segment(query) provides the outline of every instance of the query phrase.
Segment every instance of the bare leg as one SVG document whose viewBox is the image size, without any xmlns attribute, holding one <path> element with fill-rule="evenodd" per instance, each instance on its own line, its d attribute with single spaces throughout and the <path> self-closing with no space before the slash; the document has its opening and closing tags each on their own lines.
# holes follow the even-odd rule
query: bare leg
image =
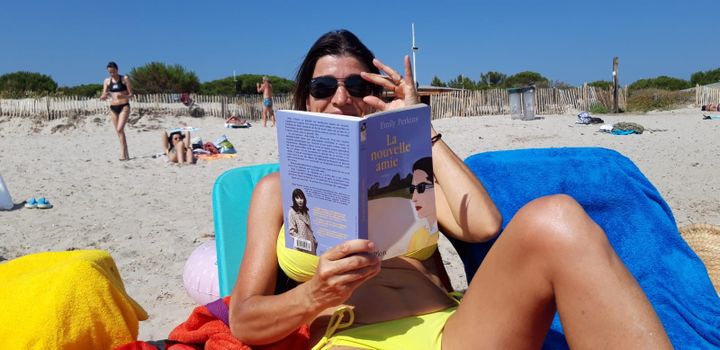
<svg viewBox="0 0 720 350">
<path fill-rule="evenodd" d="M 128 148 L 124 130 L 126 124 L 129 116 L 129 106 L 125 106 L 119 115 L 111 111 L 112 120 L 115 130 L 120 142 L 121 153 L 120 160 L 129 160 Z"/>
<path fill-rule="evenodd" d="M 186 148 L 184 143 L 182 142 L 177 142 L 175 148 L 175 152 L 177 156 L 177 160 L 178 164 L 182 164 L 186 162 L 186 152 L 187 148 Z"/>
<path fill-rule="evenodd" d="M 557 307 L 570 348 L 641 349 L 664 349 L 672 347 L 660 321 L 640 287 L 611 247 L 603 231 L 572 198 L 564 195 L 556 195 L 538 199 L 523 207 L 515 216 L 497 241 L 476 273 L 456 313 L 448 320 L 443 333 L 443 349 L 517 349 L 540 348 Z"/>
<path fill-rule="evenodd" d="M 196 160 L 193 153 L 191 148 L 187 148 L 186 153 L 186 163 L 189 164 L 194 164 Z"/>
<path fill-rule="evenodd" d="M 272 109 L 270 109 L 269 114 L 270 114 L 270 118 L 272 122 L 271 128 L 272 127 L 274 127 L 276 122 L 274 110 Z"/>
<path fill-rule="evenodd" d="M 263 108 L 262 117 L 263 127 L 266 127 L 267 122 L 266 117 L 267 119 L 267 108 L 265 107 Z"/>
</svg>

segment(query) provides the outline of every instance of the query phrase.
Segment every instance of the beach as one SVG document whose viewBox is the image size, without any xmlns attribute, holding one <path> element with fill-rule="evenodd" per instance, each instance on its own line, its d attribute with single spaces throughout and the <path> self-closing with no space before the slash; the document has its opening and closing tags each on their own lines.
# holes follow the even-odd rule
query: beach
<svg viewBox="0 0 720 350">
<path fill-rule="evenodd" d="M 199 118 L 168 116 L 132 116 L 126 130 L 131 161 L 119 162 L 119 145 L 110 119 L 106 114 L 46 121 L 36 119 L 0 117 L 0 172 L 16 204 L 15 210 L 0 211 L 0 258 L 7 260 L 35 252 L 87 249 L 104 249 L 114 257 L 128 293 L 148 311 L 150 318 L 140 323 L 140 340 L 166 339 L 170 331 L 187 317 L 195 306 L 183 287 L 182 277 L 184 264 L 194 248 L 214 237 L 211 196 L 214 181 L 222 172 L 236 167 L 261 163 L 277 162 L 276 130 L 256 122 L 248 129 L 225 129 L 222 119 L 211 117 Z M 578 125 L 574 115 L 547 115 L 532 121 L 512 120 L 509 115 L 437 119 L 433 123 L 436 129 L 461 158 L 480 152 L 523 148 L 595 146 L 617 150 L 632 160 L 656 187 L 672 209 L 678 226 L 694 223 L 720 224 L 720 120 L 703 120 L 698 107 L 639 114 L 596 115 L 609 124 L 624 121 L 641 124 L 647 130 L 641 135 L 616 136 L 599 131 L 599 125 Z M 160 132 L 180 126 L 190 126 L 200 129 L 192 134 L 210 142 L 225 134 L 238 151 L 236 158 L 199 162 L 195 165 L 178 166 L 153 157 L 162 151 Z M 455 288 L 466 287 L 462 266 L 446 240 L 441 242 L 441 250 Z M 47 197 L 55 207 L 47 210 L 21 208 L 25 198 Z"/>
</svg>

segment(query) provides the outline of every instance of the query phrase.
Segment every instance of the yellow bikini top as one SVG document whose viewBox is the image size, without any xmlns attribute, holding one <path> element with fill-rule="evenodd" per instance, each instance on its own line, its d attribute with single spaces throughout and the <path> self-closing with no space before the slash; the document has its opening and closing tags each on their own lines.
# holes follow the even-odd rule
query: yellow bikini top
<svg viewBox="0 0 720 350">
<path fill-rule="evenodd" d="M 319 257 L 314 255 L 292 249 L 286 247 L 285 238 L 284 225 L 280 230 L 276 244 L 276 250 L 279 266 L 287 276 L 297 282 L 305 282 L 311 279 L 315 272 L 319 261 Z M 414 244 L 422 244 L 423 248 L 415 250 L 409 249 L 411 252 L 403 256 L 423 261 L 431 257 L 437 249 L 437 241 L 439 237 L 439 233 L 429 235 L 426 229 L 423 229 L 413 235 L 410 246 L 412 248 Z M 419 241 L 427 242 L 428 239 L 435 243 L 428 246 Z M 426 237 L 421 239 L 415 237 Z"/>
</svg>

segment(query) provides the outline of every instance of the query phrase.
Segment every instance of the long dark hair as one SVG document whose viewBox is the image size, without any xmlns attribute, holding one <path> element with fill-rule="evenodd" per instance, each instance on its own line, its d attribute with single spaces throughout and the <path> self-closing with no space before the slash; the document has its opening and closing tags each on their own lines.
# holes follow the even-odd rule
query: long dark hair
<svg viewBox="0 0 720 350">
<path fill-rule="evenodd" d="M 293 94 L 293 108 L 296 110 L 306 110 L 306 102 L 309 95 L 309 86 L 317 61 L 322 57 L 330 55 L 337 56 L 350 56 L 355 58 L 365 65 L 369 72 L 374 73 L 379 73 L 378 68 L 374 66 L 372 62 L 375 57 L 373 53 L 351 32 L 347 30 L 341 29 L 339 30 L 331 31 L 323 35 L 312 45 L 299 68 L 295 80 L 296 85 Z M 378 88 L 376 93 L 381 92 Z"/>
<path fill-rule="evenodd" d="M 297 188 L 293 190 L 292 195 L 292 203 L 293 201 L 292 209 L 302 214 L 306 214 L 308 212 L 307 201 L 303 191 L 299 188 Z M 298 197 L 303 199 L 303 205 L 301 206 L 297 204 L 296 198 L 299 198 Z"/>
<path fill-rule="evenodd" d="M 434 177 L 433 166 L 431 157 L 425 157 L 418 160 L 413 164 L 412 171 L 419 170 L 424 171 L 427 175 L 427 179 L 430 183 L 434 183 Z"/>
</svg>

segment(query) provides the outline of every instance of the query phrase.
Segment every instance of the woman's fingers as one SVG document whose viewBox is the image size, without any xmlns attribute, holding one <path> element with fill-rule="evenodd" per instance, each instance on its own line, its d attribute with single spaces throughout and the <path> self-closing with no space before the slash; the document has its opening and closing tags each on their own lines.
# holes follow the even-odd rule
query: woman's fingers
<svg viewBox="0 0 720 350">
<path fill-rule="evenodd" d="M 415 85 L 412 69 L 410 58 L 407 54 L 404 58 L 405 77 L 404 78 L 407 84 L 414 87 Z"/>
<path fill-rule="evenodd" d="M 373 63 L 379 70 L 383 72 L 391 79 L 393 83 L 397 84 L 401 81 L 402 76 L 392 68 L 386 65 L 381 61 L 379 59 L 375 58 L 374 60 L 373 58 Z"/>
<path fill-rule="evenodd" d="M 349 240 L 342 243 L 333 247 L 324 253 L 322 256 L 323 257 L 328 260 L 333 261 L 341 259 L 349 255 L 361 253 L 367 253 L 371 252 L 374 248 L 374 243 L 367 240 L 356 239 L 354 240 Z"/>
<path fill-rule="evenodd" d="M 394 90 L 398 85 L 393 81 L 391 77 L 379 74 L 374 73 L 362 72 L 361 75 L 364 79 L 374 84 L 382 87 L 388 90 Z"/>
<path fill-rule="evenodd" d="M 383 111 L 389 109 L 412 105 L 419 102 L 412 71 L 411 61 L 407 54 L 404 58 L 404 68 L 405 76 L 401 75 L 392 68 L 386 65 L 378 59 L 374 59 L 373 63 L 380 71 L 385 73 L 385 75 L 364 72 L 360 74 L 364 79 L 385 89 L 393 92 L 394 98 L 392 102 L 386 103 L 376 96 L 367 96 L 362 100 L 366 103 L 377 110 Z"/>
</svg>

